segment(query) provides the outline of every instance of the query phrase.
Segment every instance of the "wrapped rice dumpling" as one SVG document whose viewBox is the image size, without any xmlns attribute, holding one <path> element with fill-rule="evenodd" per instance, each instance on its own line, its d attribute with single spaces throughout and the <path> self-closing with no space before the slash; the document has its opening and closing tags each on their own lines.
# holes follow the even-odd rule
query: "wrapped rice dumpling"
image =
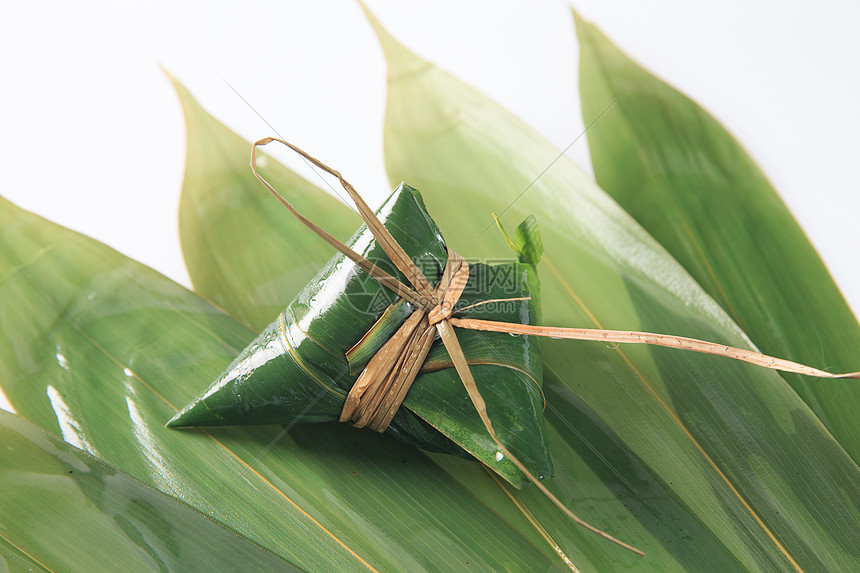
<svg viewBox="0 0 860 573">
<path fill-rule="evenodd" d="M 371 358 L 413 314 L 414 306 L 387 288 L 340 253 L 332 259 L 275 320 L 235 359 L 210 387 L 168 422 L 168 426 L 196 426 L 305 423 L 337 421 L 348 393 Z M 553 472 L 544 429 L 540 343 L 537 337 L 458 329 L 459 341 L 500 442 L 536 476 L 545 477 Z M 524 476 L 501 451 L 486 429 L 440 338 L 436 338 L 403 402 L 385 431 L 398 439 L 427 450 L 476 458 L 516 485 L 523 483 Z M 510 262 L 494 265 L 470 263 L 466 286 L 456 305 L 454 316 L 531 325 L 539 323 L 539 288 L 535 267 L 541 255 L 534 247 Z M 433 286 L 441 279 L 449 254 L 440 230 L 429 215 L 418 191 L 402 183 L 376 213 L 380 220 Z M 407 282 L 365 225 L 346 243 L 349 247 L 399 280 Z"/>
</svg>

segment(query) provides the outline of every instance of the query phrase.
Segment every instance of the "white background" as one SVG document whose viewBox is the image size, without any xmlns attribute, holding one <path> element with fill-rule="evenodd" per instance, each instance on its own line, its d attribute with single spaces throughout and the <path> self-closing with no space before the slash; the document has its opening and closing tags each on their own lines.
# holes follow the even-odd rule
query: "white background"
<svg viewBox="0 0 860 573">
<path fill-rule="evenodd" d="M 373 203 L 389 193 L 382 155 L 382 126 L 385 101 L 385 63 L 378 43 L 358 4 L 352 0 L 313 2 L 103 2 L 80 0 L 76 2 L 7 2 L 0 15 L 0 193 L 23 207 L 96 238 L 189 286 L 178 243 L 177 212 L 184 162 L 184 125 L 179 104 L 158 63 L 180 78 L 211 113 L 249 140 L 274 133 L 224 82 L 231 84 L 278 132 L 340 170 Z M 858 263 L 860 196 L 855 166 L 860 158 L 860 112 L 857 105 L 860 3 L 827 1 L 813 3 L 724 0 L 719 2 L 577 0 L 575 7 L 639 62 L 699 102 L 727 126 L 756 158 L 821 254 L 854 309 L 860 309 L 860 267 Z M 369 6 L 388 29 L 408 47 L 492 96 L 563 149 L 583 130 L 577 87 L 578 50 L 571 14 L 565 2 L 492 2 L 367 0 Z M 582 139 L 567 154 L 591 172 L 586 142 Z M 286 162 L 302 171 L 293 157 Z"/>
</svg>

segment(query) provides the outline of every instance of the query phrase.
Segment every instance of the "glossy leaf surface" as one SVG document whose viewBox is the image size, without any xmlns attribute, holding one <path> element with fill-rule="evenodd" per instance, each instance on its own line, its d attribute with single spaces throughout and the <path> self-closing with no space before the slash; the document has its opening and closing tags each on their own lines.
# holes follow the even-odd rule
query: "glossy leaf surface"
<svg viewBox="0 0 860 573">
<path fill-rule="evenodd" d="M 580 91 L 585 124 L 592 122 L 621 92 L 625 93 L 586 134 L 598 183 L 651 233 L 726 311 L 764 353 L 842 373 L 860 369 L 860 327 L 817 254 L 757 164 L 725 128 L 697 104 L 644 69 L 619 50 L 592 24 L 576 19 L 580 48 Z M 783 375 L 857 462 L 860 458 L 860 386 L 851 380 L 825 381 L 787 374 Z"/>
<path fill-rule="evenodd" d="M 210 571 L 214 570 L 271 571 L 295 571 L 288 562 L 252 543 L 188 506 L 152 489 L 19 417 L 0 410 L 0 519 L 2 526 L 0 537 L 10 549 L 9 561 L 55 571 L 96 571 L 106 568 L 125 571 Z"/>
<path fill-rule="evenodd" d="M 0 199 L 0 318 L 0 384 L 18 413 L 145 484 L 182 501 L 304 570 L 417 570 L 462 568 L 466 562 L 479 569 L 525 569 L 554 567 L 558 561 L 538 535 L 520 533 L 509 523 L 519 515 L 499 516 L 496 510 L 474 495 L 415 448 L 403 446 L 386 437 L 337 425 L 301 426 L 282 436 L 278 427 L 234 428 L 206 432 L 167 430 L 163 424 L 252 339 L 254 333 L 179 286 L 97 242 L 57 226 Z"/>
</svg>

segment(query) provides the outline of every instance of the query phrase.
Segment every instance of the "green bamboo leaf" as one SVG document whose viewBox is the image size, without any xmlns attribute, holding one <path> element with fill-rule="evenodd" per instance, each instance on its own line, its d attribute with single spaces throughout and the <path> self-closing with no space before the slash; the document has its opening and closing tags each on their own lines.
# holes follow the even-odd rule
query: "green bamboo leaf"
<svg viewBox="0 0 860 573">
<path fill-rule="evenodd" d="M 547 484 L 581 516 L 648 553 L 641 563 L 622 555 L 613 567 L 630 565 L 655 570 L 783 570 L 794 567 L 815 570 L 856 570 L 860 548 L 852 532 L 859 525 L 857 467 L 779 375 L 725 360 L 662 349 L 610 348 L 595 344 L 550 341 L 545 348 L 547 418 L 555 433 L 551 446 L 558 476 Z M 749 344 L 741 331 L 670 255 L 553 146 L 488 98 L 402 47 L 371 17 L 388 60 L 389 97 L 385 130 L 385 153 L 390 181 L 406 181 L 420 189 L 451 246 L 466 255 L 504 256 L 504 241 L 483 231 L 492 225 L 492 210 L 516 221 L 533 212 L 541 228 L 545 250 L 541 271 L 544 314 L 552 324 L 642 330 L 681 334 L 741 346 Z M 534 491 L 523 491 L 523 498 L 541 523 L 561 542 L 569 529 Z M 606 548 L 593 539 L 577 546 L 577 557 L 598 562 Z M 850 526 L 834 523 L 827 515 L 843 515 Z"/>
<path fill-rule="evenodd" d="M 575 15 L 580 45 L 580 88 L 583 117 L 587 123 L 599 115 L 620 92 L 625 93 L 588 132 L 588 141 L 597 181 L 669 251 L 746 332 L 762 352 L 839 372 L 860 370 L 860 327 L 816 252 L 757 164 L 730 133 L 700 106 L 632 61 L 596 28 Z M 787 373 L 783 375 L 855 460 L 860 460 L 860 385 L 850 380 L 823 382 Z"/>
<path fill-rule="evenodd" d="M 209 571 L 216 570 L 269 571 L 296 571 L 289 563 L 179 502 L 150 488 L 17 416 L 0 411 L 0 491 L 1 537 L 12 558 L 20 564 L 56 571 L 98 571 L 109 565 L 111 569 L 125 571 Z"/>
<path fill-rule="evenodd" d="M 180 206 L 180 233 L 182 250 L 195 291 L 217 304 L 246 325 L 259 328 L 271 321 L 331 257 L 331 250 L 314 234 L 297 221 L 262 188 L 249 169 L 250 144 L 207 113 L 179 81 L 170 77 L 184 110 L 187 132 L 186 168 Z M 342 203 L 268 156 L 262 156 L 267 178 L 301 211 L 313 220 L 324 221 L 327 231 L 344 240 L 361 224 L 359 217 Z"/>
<path fill-rule="evenodd" d="M 252 337 L 254 333 L 176 284 L 91 239 L 49 223 L 0 198 L 0 383 L 16 412 L 143 483 L 180 500 L 300 568 L 311 570 L 424 570 L 473 568 L 489 570 L 551 568 L 556 558 L 538 535 L 518 533 L 509 522 L 516 514 L 501 514 L 469 491 L 419 451 L 372 432 L 359 432 L 340 424 L 297 427 L 282 437 L 278 427 L 233 428 L 204 431 L 180 431 L 163 428 L 165 422 L 225 366 Z"/>
</svg>

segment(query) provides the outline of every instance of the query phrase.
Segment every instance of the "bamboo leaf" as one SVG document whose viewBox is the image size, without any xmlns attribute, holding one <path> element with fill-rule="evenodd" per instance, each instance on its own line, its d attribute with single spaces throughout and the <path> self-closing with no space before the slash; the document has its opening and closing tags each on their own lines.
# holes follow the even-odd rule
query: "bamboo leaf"
<svg viewBox="0 0 860 573">
<path fill-rule="evenodd" d="M 817 254 L 759 167 L 730 133 L 700 106 L 632 61 L 596 28 L 575 15 L 580 45 L 580 88 L 583 117 L 588 124 L 628 85 L 629 89 L 587 133 L 596 180 L 664 246 L 745 331 L 762 352 L 837 371 L 851 371 L 860 367 L 860 327 Z M 823 384 L 816 380 L 788 374 L 783 375 L 856 461 L 860 459 L 860 385 L 847 380 Z"/>
<path fill-rule="evenodd" d="M 576 513 L 649 554 L 637 567 L 658 570 L 679 568 L 709 570 L 856 569 L 859 543 L 848 533 L 859 524 L 856 488 L 858 469 L 779 375 L 710 357 L 690 356 L 659 349 L 619 348 L 551 341 L 546 347 L 547 416 L 555 433 L 551 446 L 558 476 L 548 484 Z M 553 325 L 647 330 L 685 335 L 737 345 L 749 344 L 742 332 L 680 266 L 622 210 L 550 144 L 492 101 L 401 46 L 371 17 L 388 60 L 389 96 L 385 132 L 385 152 L 390 181 L 407 181 L 423 192 L 428 206 L 454 249 L 469 255 L 504 256 L 504 241 L 483 231 L 492 224 L 491 211 L 501 212 L 515 221 L 532 212 L 541 226 L 546 255 L 540 267 L 545 315 Z M 569 529 L 533 491 L 522 496 L 542 524 L 562 543 Z M 605 549 L 592 539 L 576 545 L 578 558 L 598 560 Z M 823 515 L 844 515 L 852 526 L 837 525 Z M 622 558 L 613 567 L 635 564 Z"/>
<path fill-rule="evenodd" d="M 510 523 L 516 514 L 500 515 L 419 451 L 370 432 L 358 432 L 342 425 L 299 426 L 281 437 L 279 427 L 235 428 L 205 432 L 164 429 L 163 423 L 226 365 L 253 336 L 251 331 L 172 282 L 95 241 L 49 223 L 0 198 L 0 384 L 18 413 L 143 483 L 180 500 L 301 569 L 345 571 L 459 569 L 467 565 L 485 570 L 551 568 L 556 558 L 539 535 L 519 533 Z"/>
<path fill-rule="evenodd" d="M 162 570 L 199 571 L 226 569 L 249 571 L 297 571 L 289 563 L 185 505 L 152 489 L 19 417 L 0 410 L 0 483 L 0 512 L 4 524 L 0 536 L 16 562 L 54 571 L 97 571 L 109 564 L 112 569 L 126 571 Z"/>
<path fill-rule="evenodd" d="M 259 328 L 271 321 L 331 257 L 331 250 L 312 233 L 292 217 L 265 192 L 251 173 L 248 164 L 250 144 L 207 113 L 180 82 L 170 77 L 184 110 L 187 132 L 186 168 L 180 206 L 180 232 L 183 255 L 196 292 L 217 304 L 246 325 Z M 265 156 L 267 175 L 275 186 L 283 191 L 299 210 L 314 220 L 324 221 L 328 231 L 342 239 L 348 238 L 360 223 L 360 219 L 342 203 L 302 178 L 270 157 Z"/>
</svg>

